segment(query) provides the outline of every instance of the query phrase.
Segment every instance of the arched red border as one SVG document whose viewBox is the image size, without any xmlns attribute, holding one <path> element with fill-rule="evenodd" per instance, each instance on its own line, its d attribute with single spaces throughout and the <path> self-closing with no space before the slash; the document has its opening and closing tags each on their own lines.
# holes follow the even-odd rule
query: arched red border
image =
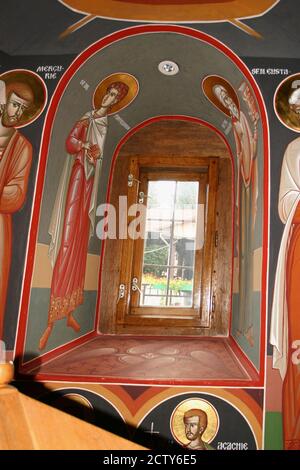
<svg viewBox="0 0 300 470">
<path fill-rule="evenodd" d="M 231 60 L 245 76 L 251 85 L 256 97 L 261 113 L 263 131 L 264 153 L 264 185 L 263 226 L 263 258 L 262 281 L 261 322 L 260 367 L 260 377 L 259 384 L 263 386 L 265 360 L 267 289 L 268 252 L 269 202 L 269 132 L 267 115 L 263 99 L 257 84 L 246 66 L 233 51 L 213 37 L 191 28 L 173 25 L 143 25 L 124 29 L 103 38 L 90 46 L 77 57 L 67 70 L 61 79 L 51 100 L 45 121 L 40 156 L 40 161 L 35 192 L 27 253 L 26 268 L 24 279 L 15 351 L 15 356 L 21 359 L 23 355 L 26 332 L 28 307 L 30 296 L 30 291 L 33 268 L 38 226 L 44 181 L 48 151 L 53 124 L 57 108 L 64 91 L 75 72 L 94 54 L 112 43 L 130 37 L 150 33 L 170 32 L 189 36 L 209 44 L 217 49 Z M 43 355 L 43 360 L 49 359 L 68 346 L 66 345 Z M 84 340 L 96 335 L 96 331 L 84 336 Z M 72 347 L 81 342 L 83 337 L 71 343 Z M 35 366 L 32 361 L 31 367 Z"/>
<path fill-rule="evenodd" d="M 235 170 L 234 159 L 231 148 L 227 140 L 220 130 L 211 124 L 199 118 L 183 115 L 160 115 L 148 119 L 140 123 L 130 130 L 119 142 L 114 152 L 111 164 L 107 190 L 106 197 L 106 203 L 109 204 L 111 195 L 112 184 L 115 165 L 122 147 L 133 135 L 145 127 L 150 125 L 155 122 L 166 120 L 184 121 L 191 122 L 205 126 L 214 132 L 221 138 L 228 150 L 231 159 L 232 181 L 232 201 L 235 201 L 235 189 L 234 180 Z M 100 313 L 102 278 L 102 274 L 104 257 L 106 244 L 106 240 L 103 240 L 101 248 L 99 274 L 98 295 L 96 311 L 95 325 L 94 327 L 96 331 L 99 324 Z M 233 205 L 232 203 L 232 253 L 234 246 L 234 220 L 233 216 L 234 212 Z M 232 270 L 232 280 L 233 278 L 233 268 Z M 233 259 L 232 261 L 232 269 L 233 267 Z"/>
</svg>

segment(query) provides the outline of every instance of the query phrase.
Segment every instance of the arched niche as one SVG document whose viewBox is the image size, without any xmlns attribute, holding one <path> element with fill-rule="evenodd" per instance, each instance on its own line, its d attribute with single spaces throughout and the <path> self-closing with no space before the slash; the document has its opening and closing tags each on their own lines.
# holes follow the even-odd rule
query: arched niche
<svg viewBox="0 0 300 470">
<path fill-rule="evenodd" d="M 203 93 L 202 82 L 208 75 L 220 76 L 227 80 L 238 94 L 241 85 L 246 84 L 250 89 L 260 117 L 258 125 L 257 173 L 259 178 L 257 203 L 259 217 L 250 256 L 255 267 L 250 278 L 255 281 L 255 299 L 251 307 L 254 314 L 254 343 L 238 331 L 238 320 L 240 315 L 239 294 L 236 270 L 233 270 L 233 294 L 231 298 L 231 320 L 218 320 L 222 334 L 228 334 L 257 368 L 263 372 L 264 337 L 265 327 L 268 240 L 269 143 L 267 118 L 264 104 L 259 88 L 245 64 L 228 48 L 212 37 L 193 29 L 169 25 L 150 25 L 124 29 L 100 40 L 88 48 L 74 60 L 60 81 L 53 95 L 47 112 L 41 145 L 39 167 L 32 213 L 18 329 L 16 354 L 29 357 L 43 356 L 43 360 L 57 355 L 97 335 L 101 315 L 102 296 L 106 294 L 103 288 L 103 271 L 104 244 L 95 237 L 90 242 L 88 253 L 94 264 L 94 268 L 88 276 L 92 286 L 87 291 L 90 302 L 85 302 L 77 316 L 82 325 L 81 331 L 75 334 L 58 322 L 49 345 L 41 352 L 38 348 L 38 341 L 46 325 L 52 272 L 47 255 L 47 248 L 49 244 L 48 229 L 58 184 L 65 158 L 65 143 L 67 134 L 77 120 L 92 108 L 93 93 L 100 80 L 117 71 L 131 73 L 139 80 L 140 90 L 136 100 L 122 112 L 120 116 L 110 117 L 97 203 L 106 203 L 111 188 L 114 163 L 120 148 L 139 126 L 155 116 L 161 117 L 169 116 L 171 120 L 179 116 L 209 123 L 228 143 L 233 159 L 233 191 L 237 194 L 238 152 L 231 118 L 215 106 Z M 158 72 L 157 64 L 168 56 L 174 58 L 175 52 L 180 64 L 180 74 L 175 77 L 165 77 Z M 102 316 L 101 332 L 113 331 L 105 323 Z M 247 107 L 239 93 L 240 107 L 247 114 Z"/>
<path fill-rule="evenodd" d="M 121 258 L 125 248 L 124 241 L 120 239 L 107 239 L 105 242 L 101 280 L 100 318 L 99 329 L 101 333 L 175 335 L 185 335 L 228 336 L 231 310 L 233 251 L 233 162 L 230 150 L 225 140 L 220 133 L 207 124 L 193 118 L 172 116 L 172 119 L 161 117 L 155 118 L 138 127 L 121 147 L 116 155 L 111 176 L 110 192 L 108 202 L 115 208 L 118 215 L 120 210 L 119 197 L 127 197 L 128 181 L 128 175 L 130 171 L 130 159 L 141 155 L 154 161 L 160 157 L 168 157 L 172 159 L 194 157 L 200 160 L 214 157 L 218 159 L 218 186 L 215 211 L 216 215 L 216 221 L 215 232 L 218 238 L 213 241 L 218 244 L 214 250 L 212 273 L 212 287 L 215 300 L 215 307 L 210 319 L 208 328 L 193 328 L 186 325 L 178 328 L 159 326 L 146 326 L 142 321 L 139 325 L 131 326 L 118 326 L 117 315 L 118 294 L 120 281 Z M 119 233 L 120 227 L 118 222 L 116 232 Z"/>
</svg>

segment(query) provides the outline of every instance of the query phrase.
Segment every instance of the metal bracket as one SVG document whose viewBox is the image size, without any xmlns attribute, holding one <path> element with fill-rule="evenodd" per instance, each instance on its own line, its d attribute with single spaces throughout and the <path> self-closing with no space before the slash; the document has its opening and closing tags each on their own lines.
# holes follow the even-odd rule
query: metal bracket
<svg viewBox="0 0 300 470">
<path fill-rule="evenodd" d="M 142 191 L 140 192 L 139 193 L 139 200 L 138 198 L 139 204 L 143 204 L 144 203 L 144 199 L 147 198 L 151 199 L 152 197 L 148 195 L 147 195 Z"/>
<path fill-rule="evenodd" d="M 120 300 L 125 298 L 125 284 L 121 284 L 120 283 L 119 288 L 118 303 Z"/>
<path fill-rule="evenodd" d="M 142 191 L 140 192 L 139 193 L 139 204 L 143 204 L 144 203 L 144 199 L 146 198 L 150 198 L 152 197 L 147 195 Z"/>
<path fill-rule="evenodd" d="M 143 191 L 139 192 L 139 197 L 138 202 L 139 204 L 143 204 L 144 202 L 144 198 L 146 197 Z"/>
<path fill-rule="evenodd" d="M 133 292 L 139 291 L 140 294 L 142 294 L 142 292 L 138 285 L 138 278 L 136 277 L 135 276 L 132 280 L 132 284 L 131 288 Z"/>
<path fill-rule="evenodd" d="M 137 182 L 139 185 L 141 182 L 135 178 L 134 179 L 134 175 L 130 173 L 129 175 L 128 173 L 128 187 L 132 187 L 133 186 L 133 182 Z"/>
</svg>

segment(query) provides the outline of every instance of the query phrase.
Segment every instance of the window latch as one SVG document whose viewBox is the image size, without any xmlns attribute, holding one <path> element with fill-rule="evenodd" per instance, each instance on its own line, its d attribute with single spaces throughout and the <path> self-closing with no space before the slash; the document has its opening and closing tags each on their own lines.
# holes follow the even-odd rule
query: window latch
<svg viewBox="0 0 300 470">
<path fill-rule="evenodd" d="M 139 292 L 142 296 L 142 292 L 138 285 L 138 279 L 139 278 L 135 277 L 132 279 L 132 283 L 131 288 L 133 292 L 139 291 Z"/>
<path fill-rule="evenodd" d="M 138 179 L 134 178 L 134 176 L 131 172 L 128 176 L 128 187 L 132 187 L 133 186 L 133 182 L 137 182 L 139 184 L 141 183 Z"/>
</svg>

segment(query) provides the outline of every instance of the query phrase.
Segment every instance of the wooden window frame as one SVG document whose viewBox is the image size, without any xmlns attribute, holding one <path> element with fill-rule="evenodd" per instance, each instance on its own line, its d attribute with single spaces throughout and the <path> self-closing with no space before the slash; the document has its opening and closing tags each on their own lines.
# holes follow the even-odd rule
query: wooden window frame
<svg viewBox="0 0 300 470">
<path fill-rule="evenodd" d="M 212 280 L 215 239 L 216 201 L 218 181 L 218 158 L 210 157 L 206 158 L 190 157 L 162 157 L 152 158 L 144 156 L 130 158 L 129 173 L 133 182 L 128 187 L 128 207 L 138 202 L 139 192 L 142 191 L 147 194 L 146 188 L 147 180 L 175 179 L 179 181 L 198 180 L 200 184 L 200 188 L 198 201 L 202 203 L 207 201 L 206 215 L 205 238 L 203 250 L 196 250 L 195 257 L 194 286 L 200 286 L 199 294 L 201 301 L 199 307 L 184 308 L 180 307 L 146 307 L 138 305 L 139 291 L 132 291 L 132 280 L 135 276 L 140 280 L 142 276 L 144 242 L 142 238 L 135 240 L 128 237 L 123 241 L 119 285 L 125 287 L 124 296 L 117 302 L 117 324 L 121 326 L 154 327 L 158 326 L 172 328 L 190 327 L 195 328 L 209 328 L 214 301 L 212 286 Z M 208 199 L 201 188 L 205 178 L 208 185 Z M 128 221 L 128 227 L 137 215 L 130 215 Z M 202 266 L 201 273 L 196 267 Z"/>
</svg>

